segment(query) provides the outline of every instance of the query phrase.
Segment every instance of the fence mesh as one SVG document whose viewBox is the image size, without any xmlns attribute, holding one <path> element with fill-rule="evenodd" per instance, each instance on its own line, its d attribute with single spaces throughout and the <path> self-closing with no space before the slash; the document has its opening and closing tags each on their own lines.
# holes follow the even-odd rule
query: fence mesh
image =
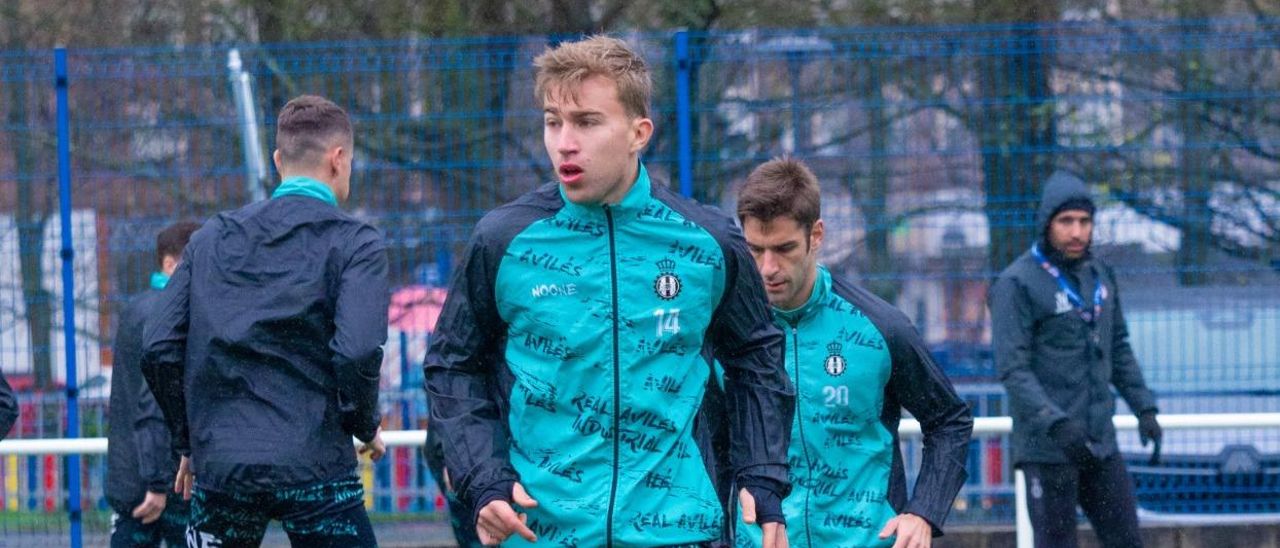
<svg viewBox="0 0 1280 548">
<path fill-rule="evenodd" d="M 1276 19 L 1232 19 L 645 34 L 623 36 L 645 54 L 655 75 L 655 139 L 644 157 L 652 174 L 700 200 L 732 209 L 734 189 L 756 163 L 784 153 L 806 159 L 822 181 L 828 236 L 822 261 L 893 301 L 913 319 L 979 416 L 1007 414 L 992 365 L 985 293 L 990 278 L 1030 243 L 1040 186 L 1054 168 L 1073 169 L 1091 183 L 1099 202 L 1095 250 L 1116 267 L 1135 350 L 1164 412 L 1280 411 L 1280 183 L 1276 180 L 1280 110 Z M 533 96 L 531 59 L 551 42 L 531 37 L 69 51 L 75 344 L 79 375 L 82 436 L 102 435 L 115 312 L 126 297 L 146 288 L 157 230 L 177 219 L 201 219 L 268 194 L 277 182 L 270 159 L 276 111 L 292 95 L 321 93 L 347 108 L 356 122 L 356 161 L 350 210 L 386 232 L 394 295 L 383 388 L 389 428 L 422 428 L 421 353 L 443 298 L 443 284 L 471 228 L 485 211 L 553 177 L 540 137 L 541 112 Z M 61 437 L 67 431 L 60 270 L 53 52 L 0 52 L 0 365 L 23 396 L 23 418 L 11 438 Z M 3 457 L 0 528 L 5 539 L 64 535 L 66 470 L 56 457 Z M 970 482 L 951 517 L 954 522 L 1009 522 L 1011 485 L 1007 440 L 974 440 Z M 1280 450 L 1276 432 L 1169 432 L 1164 451 L 1183 467 L 1219 470 L 1224 462 L 1254 453 L 1258 471 Z M 1265 504 L 1220 504 L 1202 485 L 1167 470 L 1136 471 L 1143 504 L 1169 512 L 1269 511 Z M 93 535 L 102 532 L 102 458 L 89 456 L 81 464 L 86 526 Z M 395 458 L 393 488 L 427 489 L 432 483 L 412 456 Z M 1275 498 L 1275 476 L 1260 473 L 1254 480 L 1211 488 L 1210 493 L 1261 492 Z M 437 511 L 415 494 L 408 509 L 371 502 L 375 514 Z M 1121 435 L 1125 451 L 1141 453 L 1136 438 Z M 373 489 L 374 497 L 400 497 L 389 487 Z"/>
</svg>

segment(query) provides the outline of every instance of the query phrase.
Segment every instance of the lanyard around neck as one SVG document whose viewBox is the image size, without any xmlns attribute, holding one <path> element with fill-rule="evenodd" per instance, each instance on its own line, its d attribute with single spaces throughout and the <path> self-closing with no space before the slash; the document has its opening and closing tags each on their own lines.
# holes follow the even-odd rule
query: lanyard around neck
<svg viewBox="0 0 1280 548">
<path fill-rule="evenodd" d="M 1038 244 L 1032 244 L 1031 253 L 1043 269 L 1052 276 L 1082 319 L 1091 325 L 1101 315 L 1102 303 L 1106 296 L 1106 290 L 1099 276 L 1094 272 L 1095 286 L 1092 310 L 1086 309 L 1083 300 L 1079 294 L 1064 277 L 1059 269 L 1051 263 L 1043 253 L 1038 248 Z"/>
</svg>

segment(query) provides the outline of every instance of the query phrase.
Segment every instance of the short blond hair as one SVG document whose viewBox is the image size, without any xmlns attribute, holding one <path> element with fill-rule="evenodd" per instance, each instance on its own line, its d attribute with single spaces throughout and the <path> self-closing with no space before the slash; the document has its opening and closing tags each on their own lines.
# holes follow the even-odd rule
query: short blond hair
<svg viewBox="0 0 1280 548">
<path fill-rule="evenodd" d="M 561 93 L 576 100 L 576 94 L 583 81 L 592 76 L 602 76 L 616 83 L 618 98 L 629 116 L 643 118 L 649 118 L 649 104 L 652 93 L 652 82 L 646 62 L 622 40 L 602 35 L 595 35 L 576 42 L 566 42 L 548 48 L 534 59 L 533 63 L 536 69 L 535 86 L 535 95 L 538 100 L 545 102 L 550 87 L 557 86 Z"/>
</svg>

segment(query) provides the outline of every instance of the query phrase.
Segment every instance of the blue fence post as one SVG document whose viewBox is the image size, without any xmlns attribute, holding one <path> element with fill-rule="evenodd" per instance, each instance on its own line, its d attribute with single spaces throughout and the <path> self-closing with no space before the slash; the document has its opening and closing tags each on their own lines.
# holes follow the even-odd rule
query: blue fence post
<svg viewBox="0 0 1280 548">
<path fill-rule="evenodd" d="M 399 334 L 401 375 L 399 388 L 400 396 L 401 418 L 401 428 L 407 430 L 411 429 L 410 420 L 410 377 L 411 361 L 409 357 L 410 349 L 408 335 L 406 331 L 401 330 Z"/>
<path fill-rule="evenodd" d="M 435 259 L 438 277 L 438 283 L 443 287 L 448 287 L 451 275 L 452 259 L 451 245 L 455 236 L 455 231 L 451 228 L 446 229 L 442 229 L 437 232 L 436 240 L 441 243 L 437 246 Z"/>
<path fill-rule="evenodd" d="M 693 191 L 692 170 L 693 159 L 692 154 L 691 85 L 690 81 L 692 66 L 690 56 L 688 31 L 681 30 L 675 33 L 676 102 L 676 111 L 678 138 L 677 142 L 678 152 L 678 176 L 680 183 L 680 193 L 686 197 L 692 197 Z"/>
<path fill-rule="evenodd" d="M 63 309 L 66 379 L 67 415 L 67 438 L 79 438 L 78 390 L 76 359 L 74 286 L 71 191 L 70 146 L 67 55 L 64 46 L 54 49 L 57 116 L 57 151 L 61 229 L 62 303 Z M 82 544 L 80 487 L 80 456 L 72 453 L 67 460 L 68 511 L 70 523 L 70 547 L 79 548 Z"/>
<path fill-rule="evenodd" d="M 39 506 L 39 489 L 40 483 L 39 458 L 35 455 L 31 455 L 27 457 L 27 500 L 26 509 L 33 512 L 37 510 Z"/>
</svg>

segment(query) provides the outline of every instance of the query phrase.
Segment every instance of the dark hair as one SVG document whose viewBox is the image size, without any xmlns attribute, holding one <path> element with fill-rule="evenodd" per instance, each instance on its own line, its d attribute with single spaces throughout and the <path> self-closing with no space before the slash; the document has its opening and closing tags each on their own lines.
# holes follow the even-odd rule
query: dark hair
<svg viewBox="0 0 1280 548">
<path fill-rule="evenodd" d="M 282 163 L 290 165 L 309 165 L 320 161 L 320 156 L 334 146 L 349 146 L 353 139 L 353 131 L 349 117 L 343 109 L 327 99 L 313 95 L 303 95 L 290 100 L 280 111 L 277 122 L 276 147 L 280 153 Z"/>
<path fill-rule="evenodd" d="M 189 221 L 180 221 L 165 227 L 157 236 L 156 243 L 157 262 L 162 265 L 164 257 L 168 256 L 176 258 L 180 258 L 193 233 L 199 229 L 202 225 Z"/>
<path fill-rule="evenodd" d="M 753 170 L 739 191 L 737 211 L 740 222 L 744 222 L 747 217 L 755 218 L 762 222 L 768 222 L 783 216 L 791 217 L 807 234 L 821 215 L 821 193 L 817 178 L 803 162 L 789 157 L 781 157 L 766 162 Z"/>
</svg>

